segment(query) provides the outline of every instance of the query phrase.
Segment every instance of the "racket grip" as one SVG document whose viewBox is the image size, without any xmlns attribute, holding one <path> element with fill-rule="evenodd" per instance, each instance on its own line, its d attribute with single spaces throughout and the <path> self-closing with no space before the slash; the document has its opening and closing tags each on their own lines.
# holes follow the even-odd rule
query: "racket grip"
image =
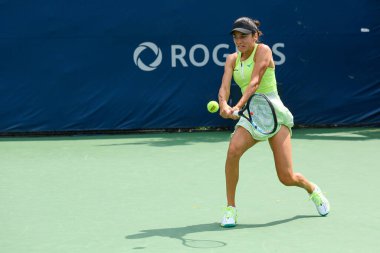
<svg viewBox="0 0 380 253">
<path fill-rule="evenodd" d="M 239 111 L 233 111 L 233 115 L 239 117 L 240 115 L 239 116 Z"/>
</svg>

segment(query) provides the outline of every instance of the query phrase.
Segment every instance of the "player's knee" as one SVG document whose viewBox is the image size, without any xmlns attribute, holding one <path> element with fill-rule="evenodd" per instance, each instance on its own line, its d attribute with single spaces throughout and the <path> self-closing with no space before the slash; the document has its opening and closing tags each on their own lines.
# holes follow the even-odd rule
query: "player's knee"
<svg viewBox="0 0 380 253">
<path fill-rule="evenodd" d="M 239 159 L 242 155 L 243 152 L 242 152 L 240 148 L 239 148 L 235 145 L 230 145 L 228 151 L 228 158 L 237 159 L 235 158 Z"/>
<path fill-rule="evenodd" d="M 285 175 L 279 175 L 279 179 L 282 184 L 286 186 L 292 186 L 296 185 L 296 181 L 293 175 L 287 174 Z"/>
</svg>

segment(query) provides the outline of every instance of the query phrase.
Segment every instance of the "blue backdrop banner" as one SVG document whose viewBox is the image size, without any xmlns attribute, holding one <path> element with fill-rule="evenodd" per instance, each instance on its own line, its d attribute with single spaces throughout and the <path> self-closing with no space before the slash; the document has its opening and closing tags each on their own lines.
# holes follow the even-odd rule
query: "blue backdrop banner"
<svg viewBox="0 0 380 253">
<path fill-rule="evenodd" d="M 255 2 L 239 1 L 185 1 L 181 0 L 151 1 L 134 1 L 34 0 L 14 1 L 0 0 L 0 133 L 20 132 L 153 129 L 166 128 L 227 127 L 236 123 L 207 112 L 206 105 L 208 101 L 217 99 L 226 56 L 236 50 L 229 34 L 233 21 L 240 16 L 249 16 L 261 21 L 264 35 L 261 40 L 272 48 L 276 69 L 279 92 L 286 106 L 293 112 L 296 125 L 380 125 L 380 1 L 319 1 L 317 5 L 302 0 L 288 1 L 283 0 Z M 231 103 L 235 103 L 240 95 L 237 85 L 232 85 Z"/>
</svg>

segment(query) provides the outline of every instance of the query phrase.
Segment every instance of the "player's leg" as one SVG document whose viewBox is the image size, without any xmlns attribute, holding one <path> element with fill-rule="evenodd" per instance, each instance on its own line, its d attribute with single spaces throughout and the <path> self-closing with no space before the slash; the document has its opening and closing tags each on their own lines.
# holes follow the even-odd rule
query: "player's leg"
<svg viewBox="0 0 380 253">
<path fill-rule="evenodd" d="M 226 185 L 227 202 L 227 206 L 235 206 L 235 199 L 236 187 L 238 182 L 239 176 L 239 162 L 242 155 L 252 146 L 257 143 L 252 137 L 248 131 L 242 127 L 237 127 L 230 141 L 229 147 L 228 149 L 225 167 Z"/>
<path fill-rule="evenodd" d="M 238 182 L 239 176 L 239 163 L 240 159 L 244 152 L 254 145 L 256 142 L 248 131 L 242 127 L 237 127 L 230 141 L 225 167 L 226 185 L 227 205 L 221 222 L 221 226 L 226 227 L 233 227 L 236 225 L 237 213 L 235 205 L 235 199 L 236 187 Z"/>
<path fill-rule="evenodd" d="M 269 141 L 271 147 L 273 152 L 277 174 L 279 179 L 284 185 L 289 186 L 297 186 L 305 189 L 310 195 L 310 197 L 313 201 L 320 215 L 324 216 L 328 214 L 330 210 L 330 206 L 328 201 L 319 188 L 319 187 L 307 180 L 302 174 L 293 172 L 292 163 L 292 153 L 290 133 L 288 127 L 282 126 L 279 132 L 273 137 Z"/>
<path fill-rule="evenodd" d="M 269 139 L 270 146 L 273 152 L 277 174 L 280 182 L 287 186 L 297 186 L 305 189 L 309 194 L 313 192 L 315 186 L 307 180 L 302 174 L 293 172 L 292 157 L 292 151 L 290 133 L 288 127 L 282 126 L 280 130 L 276 135 Z"/>
</svg>

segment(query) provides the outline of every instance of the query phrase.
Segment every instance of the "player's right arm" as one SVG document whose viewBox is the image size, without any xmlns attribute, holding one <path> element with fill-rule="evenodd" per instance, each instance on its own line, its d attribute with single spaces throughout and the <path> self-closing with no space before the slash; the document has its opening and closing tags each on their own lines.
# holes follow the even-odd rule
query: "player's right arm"
<svg viewBox="0 0 380 253">
<path fill-rule="evenodd" d="M 219 98 L 220 113 L 221 117 L 226 118 L 233 118 L 232 113 L 232 108 L 228 105 L 228 101 L 230 94 L 231 82 L 235 65 L 236 58 L 238 53 L 234 53 L 227 56 L 223 74 L 221 86 L 220 86 L 218 98 Z"/>
</svg>

